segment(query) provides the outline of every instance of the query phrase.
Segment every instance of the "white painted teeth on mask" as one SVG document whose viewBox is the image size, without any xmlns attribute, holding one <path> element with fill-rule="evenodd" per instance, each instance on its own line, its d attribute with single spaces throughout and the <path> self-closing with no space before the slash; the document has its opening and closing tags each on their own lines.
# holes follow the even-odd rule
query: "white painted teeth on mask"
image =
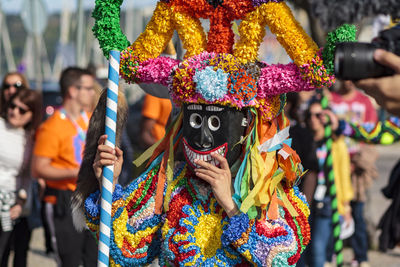
<svg viewBox="0 0 400 267">
<path fill-rule="evenodd" d="M 221 163 L 220 162 L 212 157 L 211 154 L 199 154 L 193 151 L 185 144 L 185 146 L 184 146 L 186 154 L 188 158 L 193 164 L 196 168 L 200 168 L 200 166 L 199 165 L 194 163 L 194 160 L 201 160 L 209 163 L 215 166 L 217 166 Z M 226 148 L 224 147 L 222 147 L 217 150 L 213 153 L 218 153 L 219 155 L 224 156 Z"/>
<path fill-rule="evenodd" d="M 200 105 L 193 104 L 191 105 L 190 105 L 186 108 L 189 110 L 202 110 L 202 106 Z"/>
<path fill-rule="evenodd" d="M 224 156 L 225 154 L 225 147 L 222 147 L 220 148 L 216 151 L 219 155 Z"/>
<path fill-rule="evenodd" d="M 193 161 L 194 157 L 194 152 L 192 151 L 185 145 L 185 148 L 186 154 L 191 161 Z"/>
</svg>

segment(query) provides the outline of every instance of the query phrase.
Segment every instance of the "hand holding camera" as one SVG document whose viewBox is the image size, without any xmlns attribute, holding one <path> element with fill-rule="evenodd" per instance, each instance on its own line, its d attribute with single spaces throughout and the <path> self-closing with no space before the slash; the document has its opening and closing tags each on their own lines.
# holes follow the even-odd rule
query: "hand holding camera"
<svg viewBox="0 0 400 267">
<path fill-rule="evenodd" d="M 388 111 L 397 116 L 400 116 L 400 57 L 390 52 L 381 49 L 375 50 L 374 57 L 375 61 L 384 66 L 393 70 L 395 73 L 391 76 L 387 76 L 379 78 L 370 78 L 357 81 L 355 84 L 358 88 L 363 89 L 365 93 L 369 95 L 375 99 L 379 105 L 380 105 Z"/>
<path fill-rule="evenodd" d="M 349 42 L 339 43 L 336 48 L 335 55 L 335 76 L 340 79 L 345 80 L 350 80 L 355 81 L 355 85 L 376 100 L 378 104 L 396 116 L 400 116 L 400 24 L 395 27 L 381 32 L 378 37 L 374 39 L 371 43 L 363 43 Z"/>
<path fill-rule="evenodd" d="M 374 78 L 393 75 L 395 70 L 377 61 L 374 57 L 374 52 L 378 49 L 382 49 L 400 56 L 400 25 L 387 30 L 380 32 L 379 36 L 370 43 L 350 42 L 345 42 L 337 44 L 334 63 L 335 67 L 335 76 L 342 80 L 350 80 L 354 81 L 369 78 Z"/>
</svg>

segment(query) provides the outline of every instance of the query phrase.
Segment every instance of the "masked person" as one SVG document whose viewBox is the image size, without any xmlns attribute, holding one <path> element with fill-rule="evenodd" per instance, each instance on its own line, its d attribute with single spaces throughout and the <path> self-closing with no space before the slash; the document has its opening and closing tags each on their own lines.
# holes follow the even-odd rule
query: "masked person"
<svg viewBox="0 0 400 267">
<path fill-rule="evenodd" d="M 116 183 L 114 193 L 115 204 L 114 226 L 120 236 L 115 240 L 113 247 L 119 256 L 113 256 L 113 263 L 125 266 L 149 264 L 157 255 L 161 265 L 169 264 L 178 265 L 184 261 L 191 265 L 204 264 L 214 265 L 223 263 L 229 266 L 253 263 L 257 265 L 265 265 L 269 262 L 280 265 L 285 265 L 296 260 L 309 238 L 309 229 L 307 218 L 309 211 L 304 197 L 293 184 L 302 170 L 298 157 L 286 144 L 279 150 L 283 157 L 275 150 L 261 155 L 256 147 L 259 139 L 257 132 L 263 128 L 256 126 L 261 120 L 253 108 L 238 109 L 234 107 L 220 105 L 185 103 L 181 114 L 164 140 L 176 139 L 181 141 L 166 145 L 166 151 L 159 155 L 155 153 L 148 169 L 125 189 Z M 236 186 L 254 195 L 250 185 L 243 184 L 244 172 L 254 176 L 247 175 L 248 180 L 268 174 L 280 184 L 276 188 L 263 184 L 275 191 L 270 202 L 281 203 L 283 207 L 272 206 L 267 210 L 258 212 L 254 206 L 250 208 L 249 214 L 240 211 L 235 201 L 235 197 L 240 199 L 240 193 L 235 187 L 234 180 L 242 182 Z M 101 179 L 102 165 L 115 164 L 115 183 L 121 170 L 122 152 L 117 147 L 115 151 L 104 144 L 106 135 L 99 138 L 99 144 L 94 164 L 94 172 L 97 179 Z M 97 201 L 100 192 L 95 192 L 86 201 L 88 226 L 96 230 L 95 222 L 98 210 Z M 284 116 L 280 116 L 278 120 L 281 127 L 287 126 Z M 259 201 L 256 196 L 250 197 L 243 204 Z M 132 256 L 124 257 L 123 250 L 131 248 Z M 284 170 L 293 176 L 292 180 L 284 179 Z M 167 169 L 165 176 L 159 170 L 163 168 Z M 287 168 L 289 161 L 296 166 Z M 173 160 L 175 165 L 170 167 L 168 162 Z M 176 151 L 168 153 L 173 147 L 177 147 Z M 260 185 L 261 181 L 254 180 L 254 184 Z M 171 171 L 171 177 L 167 175 L 169 166 Z M 138 240 L 128 245 L 129 240 Z M 134 252 L 147 251 L 139 255 Z M 281 250 L 287 252 L 281 255 Z"/>
<path fill-rule="evenodd" d="M 124 188 L 118 184 L 118 176 L 121 170 L 122 152 L 118 147 L 114 150 L 104 144 L 106 137 L 99 134 L 105 126 L 100 124 L 105 101 L 97 107 L 91 119 L 87 138 L 92 141 L 86 148 L 73 201 L 75 223 L 82 228 L 87 227 L 97 235 L 99 230 L 99 185 L 103 166 L 114 164 L 114 184 L 110 252 L 110 265 L 115 266 L 139 266 L 149 264 L 157 257 L 161 266 L 283 266 L 295 264 L 311 238 L 308 222 L 309 210 L 305 198 L 295 185 L 303 171 L 298 155 L 290 148 L 289 121 L 282 112 L 287 92 L 309 90 L 332 83 L 333 76 L 328 73 L 317 47 L 295 20 L 288 7 L 283 1 L 173 1 L 159 1 L 147 28 L 130 47 L 122 46 L 120 74 L 128 82 L 153 83 L 168 87 L 171 98 L 182 109 L 163 139 L 136 161 L 140 163 L 148 159 L 147 169 Z M 295 62 L 287 65 L 270 65 L 257 61 L 257 52 L 267 24 Z M 98 1 L 95 10 L 96 23 L 95 34 L 100 39 L 105 54 L 116 45 L 114 36 L 120 36 L 119 25 L 103 28 L 109 20 L 108 14 L 118 14 L 119 4 Z M 183 62 L 160 56 L 175 29 L 178 33 L 187 51 Z M 239 27 L 240 37 L 236 45 L 231 25 L 233 20 L 242 20 Z M 200 16 L 211 20 L 207 39 L 199 20 Z M 117 141 L 121 129 L 117 126 Z M 125 42 L 123 37 L 118 44 Z"/>
</svg>

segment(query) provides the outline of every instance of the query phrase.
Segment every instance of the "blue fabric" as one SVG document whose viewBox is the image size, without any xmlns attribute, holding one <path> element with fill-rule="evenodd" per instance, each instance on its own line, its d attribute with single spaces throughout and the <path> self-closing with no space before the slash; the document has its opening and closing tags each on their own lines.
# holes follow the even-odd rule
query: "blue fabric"
<svg viewBox="0 0 400 267">
<path fill-rule="evenodd" d="M 333 250 L 332 222 L 331 215 L 332 217 L 332 211 L 330 197 L 326 196 L 322 201 L 313 201 L 313 207 L 312 212 L 310 217 L 311 235 L 311 241 L 307 248 L 305 252 L 302 260 L 298 266 L 305 266 L 303 261 L 305 260 L 309 265 L 311 267 L 323 267 L 326 261 L 331 261 Z"/>
<path fill-rule="evenodd" d="M 224 246 L 228 246 L 242 237 L 242 234 L 248 230 L 249 224 L 249 218 L 247 214 L 245 213 L 241 213 L 239 214 L 234 216 L 230 218 L 229 223 L 224 229 L 221 239 Z"/>
<path fill-rule="evenodd" d="M 355 231 L 351 239 L 351 245 L 354 251 L 355 259 L 360 263 L 364 261 L 368 261 L 367 253 L 368 249 L 368 242 L 367 229 L 366 224 L 364 218 L 364 202 L 352 201 L 351 204 L 352 212 L 352 216 L 354 220 L 355 224 Z"/>
<path fill-rule="evenodd" d="M 310 255 L 311 253 L 310 262 L 310 267 L 323 267 L 325 263 L 331 255 L 333 246 L 332 230 L 332 226 L 331 217 L 322 215 L 316 215 L 313 219 L 311 231 L 311 238 L 312 242 L 310 244 Z M 329 253 L 326 252 L 329 251 Z"/>
</svg>

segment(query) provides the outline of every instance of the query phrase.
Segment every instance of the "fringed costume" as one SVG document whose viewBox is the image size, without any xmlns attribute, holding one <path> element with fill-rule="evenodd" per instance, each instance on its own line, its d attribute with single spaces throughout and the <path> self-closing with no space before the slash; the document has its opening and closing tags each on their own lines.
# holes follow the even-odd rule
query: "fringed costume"
<svg viewBox="0 0 400 267">
<path fill-rule="evenodd" d="M 147 170 L 125 188 L 117 185 L 113 194 L 110 260 L 112 266 L 137 266 L 149 264 L 157 257 L 161 266 L 281 266 L 294 265 L 310 240 L 309 211 L 307 202 L 296 186 L 303 172 L 299 157 L 290 147 L 289 122 L 284 115 L 285 93 L 294 91 L 309 90 L 333 84 L 332 63 L 334 43 L 330 44 L 328 52 L 320 50 L 295 19 L 285 1 L 275 0 L 195 0 L 179 0 L 159 1 L 152 17 L 145 30 L 131 46 L 119 29 L 119 6 L 123 1 L 98 1 L 94 13 L 96 20 L 95 33 L 105 54 L 112 48 L 122 49 L 120 75 L 129 82 L 154 83 L 168 87 L 172 100 L 183 109 L 162 140 L 137 161 L 143 162 L 149 157 Z M 218 164 L 209 157 L 212 152 L 221 154 L 228 159 L 232 174 L 233 199 L 241 212 L 230 218 L 218 203 L 209 184 L 194 175 L 195 158 Z M 270 65 L 257 60 L 258 48 L 265 34 L 266 25 L 271 29 L 292 59 L 294 63 Z M 99 230 L 99 192 L 95 191 L 85 200 L 84 209 L 88 227 L 96 234 Z M 175 29 L 187 51 L 184 61 L 159 56 L 171 38 Z M 351 29 L 343 30 L 331 40 L 348 40 L 354 38 Z M 210 142 L 207 149 L 195 148 L 200 145 L 195 140 L 197 131 Z M 235 20 L 241 20 L 236 44 L 231 24 Z M 206 37 L 199 18 L 210 19 L 210 29 Z M 236 157 L 230 157 L 235 150 L 239 151 Z M 235 131 L 239 131 L 237 139 L 233 138 Z"/>
</svg>

